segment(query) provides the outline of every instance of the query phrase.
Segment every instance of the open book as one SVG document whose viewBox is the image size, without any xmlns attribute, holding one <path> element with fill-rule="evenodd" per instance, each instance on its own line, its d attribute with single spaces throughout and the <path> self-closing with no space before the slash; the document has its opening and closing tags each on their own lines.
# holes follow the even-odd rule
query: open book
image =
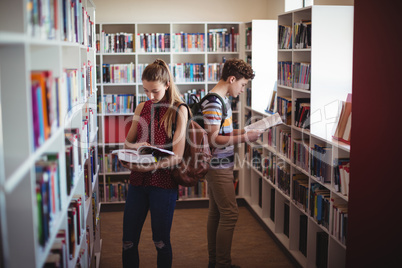
<svg viewBox="0 0 402 268">
<path fill-rule="evenodd" d="M 283 122 L 281 119 L 280 115 L 277 113 L 276 113 L 272 115 L 264 118 L 247 126 L 244 128 L 246 132 L 252 130 L 257 130 L 264 131 L 271 127 L 272 127 L 276 125 L 284 123 Z"/>
<path fill-rule="evenodd" d="M 147 146 L 143 145 L 145 146 L 140 146 L 137 150 L 131 149 L 123 149 L 115 150 L 110 153 L 115 154 L 117 154 L 119 159 L 119 160 L 127 162 L 136 163 L 142 164 L 153 163 L 157 162 L 160 157 L 169 156 L 169 155 L 173 155 L 175 154 L 171 151 L 164 149 L 159 148 L 152 146 Z"/>
</svg>

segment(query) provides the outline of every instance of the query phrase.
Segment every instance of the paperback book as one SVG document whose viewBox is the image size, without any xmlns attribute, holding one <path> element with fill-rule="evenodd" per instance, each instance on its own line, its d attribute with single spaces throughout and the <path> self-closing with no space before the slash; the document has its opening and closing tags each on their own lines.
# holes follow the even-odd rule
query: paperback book
<svg viewBox="0 0 402 268">
<path fill-rule="evenodd" d="M 264 118 L 247 126 L 244 128 L 246 132 L 251 130 L 255 130 L 264 131 L 270 128 L 279 124 L 282 124 L 283 122 L 279 114 L 277 113 L 276 113 L 272 115 Z"/>
</svg>

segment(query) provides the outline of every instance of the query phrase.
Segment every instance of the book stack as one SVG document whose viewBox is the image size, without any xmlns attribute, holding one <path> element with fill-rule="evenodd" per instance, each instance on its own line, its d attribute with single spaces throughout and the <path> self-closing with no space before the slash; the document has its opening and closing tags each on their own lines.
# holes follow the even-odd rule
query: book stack
<svg viewBox="0 0 402 268">
<path fill-rule="evenodd" d="M 351 127 L 352 105 L 352 95 L 353 94 L 349 93 L 346 99 L 346 101 L 341 101 L 341 112 L 339 118 L 338 123 L 336 127 L 335 132 L 333 136 L 334 139 L 341 141 L 347 144 L 350 144 L 351 134 Z"/>
<path fill-rule="evenodd" d="M 66 234 L 65 230 L 59 230 L 53 243 L 51 247 L 50 252 L 47 257 L 44 266 L 45 268 L 58 267 L 68 267 L 68 252 L 66 238 Z"/>
</svg>

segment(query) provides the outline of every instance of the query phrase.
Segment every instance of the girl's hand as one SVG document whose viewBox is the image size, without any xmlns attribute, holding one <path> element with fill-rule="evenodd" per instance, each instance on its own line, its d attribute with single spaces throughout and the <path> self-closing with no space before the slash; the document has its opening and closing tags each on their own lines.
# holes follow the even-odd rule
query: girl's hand
<svg viewBox="0 0 402 268">
<path fill-rule="evenodd" d="M 127 146 L 126 146 L 127 148 L 125 149 L 131 149 L 136 150 L 141 146 L 149 146 L 150 144 L 146 142 L 143 142 L 139 143 L 131 143 Z"/>
</svg>

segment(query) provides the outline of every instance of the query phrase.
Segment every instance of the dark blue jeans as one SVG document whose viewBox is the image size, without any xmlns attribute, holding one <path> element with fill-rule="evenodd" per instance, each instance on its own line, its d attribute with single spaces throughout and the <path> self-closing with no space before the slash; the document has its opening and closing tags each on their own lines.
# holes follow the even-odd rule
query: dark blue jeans
<svg viewBox="0 0 402 268">
<path fill-rule="evenodd" d="M 123 267 L 128 268 L 139 267 L 139 259 L 138 246 L 143 225 L 149 209 L 151 214 L 151 224 L 153 239 L 157 252 L 157 268 L 167 268 L 172 266 L 172 249 L 170 241 L 170 234 L 175 206 L 177 197 L 177 189 L 166 189 L 150 186 L 137 186 L 129 185 L 128 194 L 125 205 L 123 225 Z"/>
</svg>

